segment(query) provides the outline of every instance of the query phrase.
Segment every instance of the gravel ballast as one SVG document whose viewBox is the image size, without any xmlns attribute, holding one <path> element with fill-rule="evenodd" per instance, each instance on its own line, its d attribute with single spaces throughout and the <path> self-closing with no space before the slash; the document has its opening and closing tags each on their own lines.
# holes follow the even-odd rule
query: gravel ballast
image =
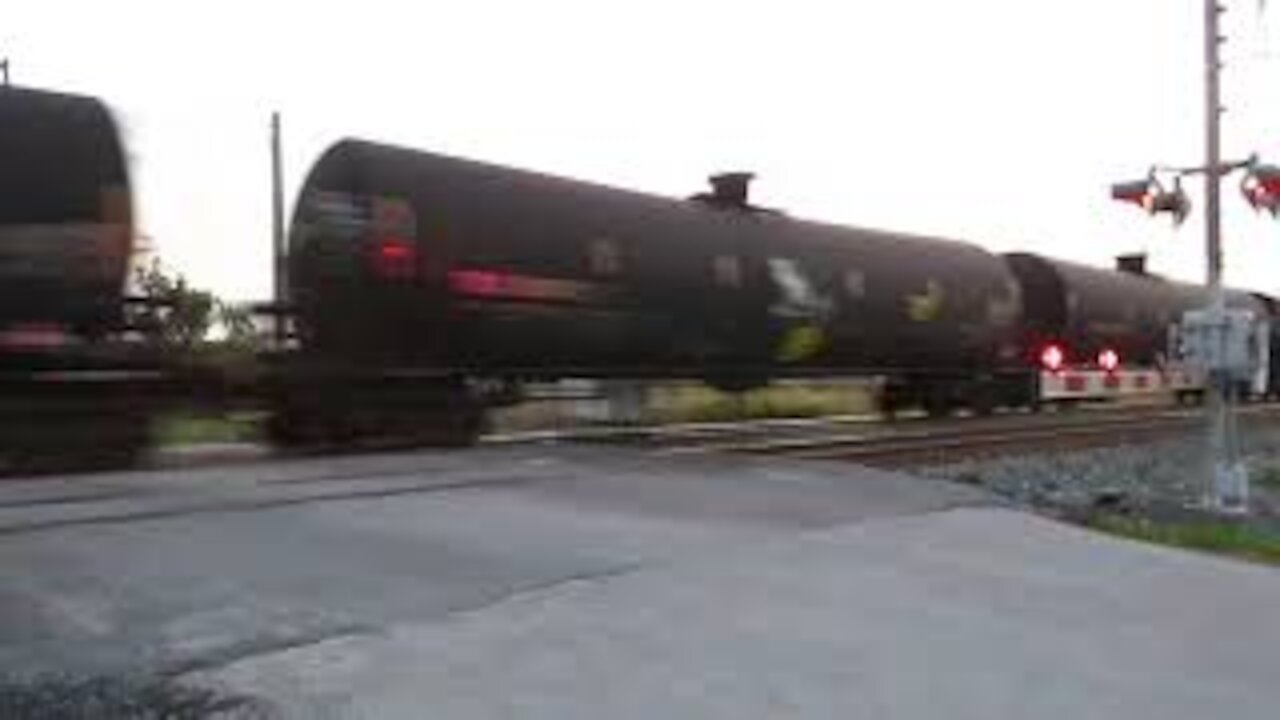
<svg viewBox="0 0 1280 720">
<path fill-rule="evenodd" d="M 974 484 L 989 489 L 1025 508 L 1053 511 L 1108 509 L 1147 514 L 1203 508 L 1209 487 L 1209 468 L 1204 431 L 1196 428 L 1175 437 L 1149 442 L 1122 443 L 1105 447 L 1021 451 L 993 457 L 976 458 L 910 468 L 916 474 Z M 1251 520 L 1280 529 L 1280 488 L 1275 481 L 1280 475 L 1280 427 L 1261 425 L 1241 428 L 1241 453 L 1251 477 Z"/>
<path fill-rule="evenodd" d="M 93 719 L 126 720 L 266 720 L 279 716 L 269 705 L 259 700 L 239 695 L 229 695 L 163 678 L 97 676 L 93 677 L 43 676 L 24 678 L 0 678 L 0 716 L 8 720 L 88 720 Z"/>
</svg>

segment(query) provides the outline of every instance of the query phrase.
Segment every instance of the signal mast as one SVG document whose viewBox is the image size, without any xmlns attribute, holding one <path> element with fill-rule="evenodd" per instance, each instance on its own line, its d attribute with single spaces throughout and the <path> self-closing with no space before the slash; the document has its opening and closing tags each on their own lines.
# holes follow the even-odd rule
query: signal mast
<svg viewBox="0 0 1280 720">
<path fill-rule="evenodd" d="M 1256 210 L 1280 216 L 1280 167 L 1261 164 L 1256 156 L 1243 161 L 1224 163 L 1221 158 L 1221 126 L 1220 49 L 1225 39 L 1220 33 L 1220 19 L 1226 8 L 1216 0 L 1205 0 L 1204 23 L 1205 109 L 1205 165 L 1188 168 L 1153 166 L 1144 180 L 1116 183 L 1111 189 L 1113 199 L 1142 206 L 1150 214 L 1170 214 L 1178 227 L 1190 213 L 1190 201 L 1180 184 L 1184 177 L 1204 175 L 1205 187 L 1207 285 L 1211 295 L 1208 308 L 1188 314 L 1183 320 L 1183 338 L 1190 340 L 1190 355 L 1205 369 L 1208 389 L 1209 442 L 1211 489 L 1206 500 L 1211 507 L 1221 511 L 1236 513 L 1248 512 L 1248 475 L 1240 456 L 1232 405 L 1234 401 L 1233 387 L 1244 370 L 1240 350 L 1247 343 L 1248 319 L 1226 308 L 1226 295 L 1222 280 L 1221 219 L 1221 179 L 1236 170 L 1245 172 L 1240 188 L 1247 202 Z M 1162 181 L 1161 177 L 1172 178 L 1171 186 Z"/>
</svg>

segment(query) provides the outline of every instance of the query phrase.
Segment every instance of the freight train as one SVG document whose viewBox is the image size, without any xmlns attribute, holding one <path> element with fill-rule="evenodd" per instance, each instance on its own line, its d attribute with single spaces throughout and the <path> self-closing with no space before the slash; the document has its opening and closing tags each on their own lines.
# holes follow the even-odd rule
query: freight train
<svg viewBox="0 0 1280 720">
<path fill-rule="evenodd" d="M 6 88 L 0 90 L 0 359 L 6 391 L 0 413 L 1 452 L 16 457 L 72 447 L 126 457 L 142 445 L 147 418 L 158 409 L 191 402 L 244 403 L 268 413 L 271 438 L 280 444 L 343 443 L 388 432 L 429 430 L 434 443 L 465 444 L 479 434 L 486 406 L 514 397 L 521 384 L 562 378 L 699 379 L 722 389 L 744 390 L 784 377 L 866 375 L 883 377 L 885 410 L 917 405 L 938 414 L 959 406 L 981 411 L 1135 392 L 1197 392 L 1196 378 L 1178 368 L 1168 331 L 1184 311 L 1207 304 L 1204 290 L 1138 273 L 1096 269 L 1026 253 L 996 254 L 970 243 L 800 220 L 750 203 L 747 174 L 716 175 L 711 191 L 677 200 L 353 139 L 337 142 L 314 164 L 298 196 L 290 229 L 284 300 L 266 310 L 288 319 L 293 340 L 266 353 L 248 380 L 185 364 L 128 334 L 125 287 L 133 230 L 127 167 L 118 134 L 104 105 L 92 98 Z M 1277 314 L 1272 298 L 1233 292 L 1231 302 L 1264 322 Z M 1269 393 L 1275 384 L 1264 372 L 1251 392 Z"/>
</svg>

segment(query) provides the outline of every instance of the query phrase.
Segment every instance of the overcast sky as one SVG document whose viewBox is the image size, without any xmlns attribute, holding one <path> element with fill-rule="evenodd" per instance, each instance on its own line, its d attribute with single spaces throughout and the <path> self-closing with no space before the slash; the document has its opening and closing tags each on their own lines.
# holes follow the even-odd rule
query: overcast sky
<svg viewBox="0 0 1280 720">
<path fill-rule="evenodd" d="M 757 200 L 803 217 L 968 239 L 995 250 L 1024 249 L 1105 265 L 1116 253 L 1146 250 L 1156 271 L 1188 279 L 1203 278 L 1203 231 L 1199 213 L 1180 230 L 1107 199 L 1110 182 L 1142 176 L 1151 162 L 1198 163 L 1202 157 L 1201 0 L 870 0 L 762 2 L 562 0 L 471 2 L 171 2 L 12 0 L 0 15 L 0 55 L 10 57 L 15 84 L 97 94 L 113 105 L 128 134 L 144 231 L 155 237 L 162 257 L 201 285 L 232 298 L 264 297 L 269 282 L 269 114 L 284 113 L 289 201 L 310 164 L 329 142 L 349 134 L 670 195 L 700 190 L 708 171 L 744 168 L 758 172 Z M 1229 0 L 1226 151 L 1236 157 L 1256 150 L 1280 162 L 1280 19 L 1258 19 L 1255 0 Z M 1231 179 L 1226 185 L 1227 278 L 1234 283 L 1280 292 L 1280 223 L 1250 214 Z"/>
</svg>

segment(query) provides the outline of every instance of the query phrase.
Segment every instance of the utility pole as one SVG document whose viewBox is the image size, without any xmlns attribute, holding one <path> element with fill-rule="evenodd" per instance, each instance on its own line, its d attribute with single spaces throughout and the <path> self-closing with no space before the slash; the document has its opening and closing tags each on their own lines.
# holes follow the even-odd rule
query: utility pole
<svg viewBox="0 0 1280 720">
<path fill-rule="evenodd" d="M 286 336 L 284 304 L 286 300 L 286 256 L 284 222 L 284 206 L 281 127 L 279 112 L 273 112 L 271 123 L 272 193 L 273 285 L 273 303 L 276 307 L 273 323 L 276 345 L 282 345 Z"/>
<path fill-rule="evenodd" d="M 1223 174 L 1221 159 L 1221 119 L 1222 113 L 1220 85 L 1221 64 L 1220 51 L 1224 39 L 1220 33 L 1220 18 L 1225 9 L 1217 0 L 1205 0 L 1204 39 L 1206 124 L 1205 129 L 1205 188 L 1207 281 L 1210 293 L 1208 322 L 1214 333 L 1212 341 L 1218 357 L 1226 357 L 1228 337 L 1225 293 L 1222 277 L 1221 179 Z M 1248 511 L 1248 477 L 1239 456 L 1239 448 L 1234 426 L 1232 380 L 1221 362 L 1211 365 L 1208 373 L 1209 393 L 1208 411 L 1210 472 L 1212 485 L 1209 503 L 1219 510 L 1235 512 Z"/>
<path fill-rule="evenodd" d="M 0 76 L 2 76 L 2 85 L 7 88 L 10 84 L 9 69 L 9 60 L 7 57 L 0 60 Z"/>
</svg>

